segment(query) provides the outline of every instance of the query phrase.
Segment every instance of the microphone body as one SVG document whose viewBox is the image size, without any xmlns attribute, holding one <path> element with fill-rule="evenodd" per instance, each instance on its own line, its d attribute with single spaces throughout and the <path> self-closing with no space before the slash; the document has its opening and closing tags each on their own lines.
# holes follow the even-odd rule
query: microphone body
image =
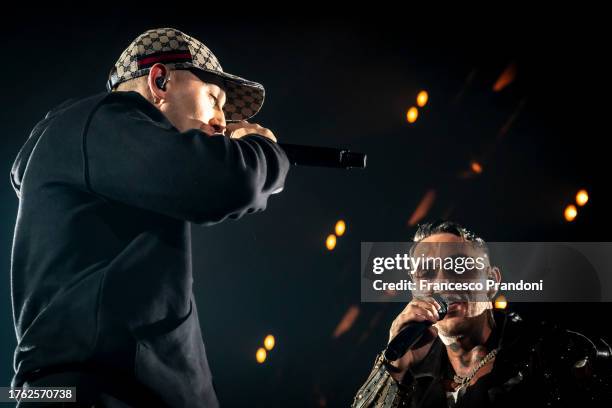
<svg viewBox="0 0 612 408">
<path fill-rule="evenodd" d="M 425 332 L 433 323 L 430 321 L 415 321 L 407 324 L 389 343 L 384 353 L 384 357 L 389 361 L 395 361 L 402 357 L 413 345 L 419 341 Z M 441 296 L 437 295 L 432 296 L 441 307 L 438 313 L 441 321 L 444 318 L 448 310 L 448 304 Z"/>
<path fill-rule="evenodd" d="M 325 147 L 299 145 L 282 143 L 277 144 L 284 150 L 288 157 L 291 165 L 328 167 L 337 168 L 366 168 L 367 155 L 360 153 L 352 152 L 347 149 L 341 149 Z"/>
</svg>

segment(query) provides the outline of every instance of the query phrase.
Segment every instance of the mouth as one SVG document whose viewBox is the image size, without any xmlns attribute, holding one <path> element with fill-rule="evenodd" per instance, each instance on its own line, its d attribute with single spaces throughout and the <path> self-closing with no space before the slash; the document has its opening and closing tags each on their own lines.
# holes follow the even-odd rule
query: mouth
<svg viewBox="0 0 612 408">
<path fill-rule="evenodd" d="M 467 306 L 466 302 L 453 302 L 449 304 L 447 313 L 445 318 L 461 316 L 465 313 L 466 306 Z"/>
<path fill-rule="evenodd" d="M 456 310 L 461 307 L 461 302 L 454 302 L 450 304 L 449 305 L 448 310 L 451 311 Z"/>
</svg>

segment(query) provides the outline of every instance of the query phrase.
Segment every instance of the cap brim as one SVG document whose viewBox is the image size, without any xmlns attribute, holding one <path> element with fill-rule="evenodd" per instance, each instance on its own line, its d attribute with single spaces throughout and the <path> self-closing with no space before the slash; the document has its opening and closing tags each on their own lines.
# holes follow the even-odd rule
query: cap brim
<svg viewBox="0 0 612 408">
<path fill-rule="evenodd" d="M 265 90 L 263 85 L 234 75 L 222 72 L 210 70 L 206 70 L 198 67 L 194 67 L 190 70 L 196 75 L 203 73 L 209 75 L 198 75 L 202 80 L 206 82 L 206 77 L 211 75 L 222 80 L 224 89 L 226 94 L 226 101 L 223 108 L 227 122 L 235 122 L 250 119 L 258 113 L 264 103 L 265 95 Z"/>
</svg>

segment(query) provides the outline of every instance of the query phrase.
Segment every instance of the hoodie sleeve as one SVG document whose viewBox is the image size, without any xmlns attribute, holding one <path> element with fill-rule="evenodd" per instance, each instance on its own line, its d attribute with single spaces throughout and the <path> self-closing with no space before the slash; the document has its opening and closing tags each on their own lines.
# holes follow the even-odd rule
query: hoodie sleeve
<svg viewBox="0 0 612 408">
<path fill-rule="evenodd" d="M 121 102 L 112 102 L 101 105 L 92 115 L 83 135 L 84 178 L 88 189 L 94 194 L 129 205 L 199 224 L 214 224 L 228 217 L 238 218 L 245 214 L 265 209 L 269 196 L 282 190 L 290 164 L 285 154 L 277 144 L 261 136 L 250 135 L 240 139 L 233 139 L 220 135 L 210 136 L 197 129 L 180 132 L 165 119 L 161 113 L 142 98 L 140 105 Z"/>
</svg>

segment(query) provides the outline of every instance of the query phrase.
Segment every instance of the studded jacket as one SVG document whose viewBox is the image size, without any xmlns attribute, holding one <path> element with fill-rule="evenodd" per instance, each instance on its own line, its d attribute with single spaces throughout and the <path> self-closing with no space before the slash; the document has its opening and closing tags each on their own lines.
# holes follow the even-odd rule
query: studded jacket
<svg viewBox="0 0 612 408">
<path fill-rule="evenodd" d="M 495 311 L 496 330 L 486 346 L 499 348 L 492 371 L 482 377 L 474 384 L 460 391 L 457 399 L 448 396 L 442 385 L 445 379 L 452 379 L 453 370 L 448 360 L 443 343 L 437 338 L 423 361 L 408 372 L 400 383 L 391 377 L 384 364 L 382 353 L 377 356 L 374 367 L 365 383 L 356 394 L 352 407 L 356 408 L 373 407 L 411 407 L 415 408 L 444 407 L 521 407 L 611 406 L 612 400 L 612 363 L 610 346 L 601 339 L 596 343 L 579 333 L 546 324 L 535 326 L 525 323 L 518 314 Z"/>
</svg>

